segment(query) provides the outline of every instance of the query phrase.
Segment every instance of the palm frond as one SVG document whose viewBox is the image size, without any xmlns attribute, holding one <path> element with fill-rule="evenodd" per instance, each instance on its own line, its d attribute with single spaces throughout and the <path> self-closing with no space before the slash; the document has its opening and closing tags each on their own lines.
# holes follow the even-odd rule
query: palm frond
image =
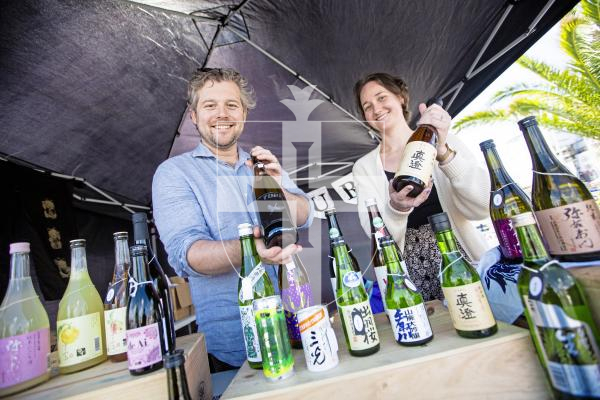
<svg viewBox="0 0 600 400">
<path fill-rule="evenodd" d="M 586 79 L 590 80 L 597 90 L 600 90 L 600 76 L 594 73 L 590 70 L 593 65 L 590 65 L 589 61 L 593 61 L 593 58 L 590 58 L 590 49 L 587 44 L 589 39 L 580 31 L 587 26 L 586 20 L 578 17 L 570 17 L 563 19 L 561 25 L 561 37 L 560 41 L 562 49 L 569 55 L 571 59 L 569 63 L 573 69 L 579 72 Z"/>
<path fill-rule="evenodd" d="M 582 12 L 585 17 L 589 18 L 591 22 L 600 27 L 600 0 L 582 0 L 581 2 Z"/>
<path fill-rule="evenodd" d="M 503 122 L 512 117 L 515 117 L 509 111 L 505 110 L 492 110 L 490 111 L 486 111 L 476 112 L 470 115 L 465 117 L 460 120 L 453 123 L 454 130 L 459 131 L 468 127 L 477 126 L 488 123 Z"/>
</svg>

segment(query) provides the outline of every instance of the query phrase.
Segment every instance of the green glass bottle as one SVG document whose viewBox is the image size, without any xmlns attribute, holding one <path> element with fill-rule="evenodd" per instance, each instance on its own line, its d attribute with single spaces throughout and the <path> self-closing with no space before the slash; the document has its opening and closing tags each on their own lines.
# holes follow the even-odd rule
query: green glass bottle
<svg viewBox="0 0 600 400">
<path fill-rule="evenodd" d="M 261 262 L 256 249 L 253 232 L 253 228 L 251 224 L 245 223 L 238 226 L 238 231 L 240 240 L 241 248 L 242 261 L 240 273 L 241 277 L 238 284 L 238 298 L 242 328 L 249 366 L 254 369 L 262 369 L 262 361 L 258 336 L 252 305 L 252 300 L 274 295 L 274 288 L 272 283 Z"/>
<path fill-rule="evenodd" d="M 394 240 L 389 236 L 378 239 L 382 250 L 387 273 L 387 283 L 385 300 L 386 310 L 397 342 L 402 345 L 413 346 L 425 344 L 433 339 L 433 333 L 428 318 L 422 295 L 418 291 L 413 282 L 404 274 Z"/>
<path fill-rule="evenodd" d="M 330 208 L 325 211 L 329 229 L 328 233 L 330 245 L 329 266 L 330 278 L 334 296 L 337 290 L 336 283 L 336 267 L 333 249 L 333 240 L 339 237 L 343 238 L 343 234 L 337 219 L 335 208 Z M 357 273 L 360 273 L 360 269 L 357 261 L 350 248 L 346 245 L 349 256 L 352 262 L 353 268 Z"/>
<path fill-rule="evenodd" d="M 600 398 L 600 353 L 597 346 L 600 341 L 599 332 L 592 319 L 584 294 L 576 280 L 570 273 L 548 255 L 532 213 L 523 213 L 512 218 L 523 253 L 524 261 L 517 285 L 524 307 L 532 338 L 540 360 L 552 389 L 555 399 Z"/>
<path fill-rule="evenodd" d="M 499 241 L 501 251 L 504 258 L 514 263 L 519 263 L 523 260 L 515 230 L 513 228 L 510 218 L 521 213 L 532 211 L 530 200 L 523 190 L 518 186 L 506 171 L 498 154 L 493 140 L 487 140 L 480 143 L 480 147 L 483 153 L 487 166 L 491 182 L 490 203 L 489 207 L 491 219 Z"/>
<path fill-rule="evenodd" d="M 536 218 L 551 256 L 561 261 L 587 261 L 600 259 L 600 211 L 591 194 L 583 182 L 574 176 L 554 155 L 547 144 L 539 128 L 535 117 L 528 117 L 518 122 L 530 152 L 533 168 L 532 200 Z"/>
<path fill-rule="evenodd" d="M 460 336 L 467 338 L 481 338 L 491 336 L 497 332 L 497 325 L 486 296 L 478 274 L 474 267 L 461 255 L 448 217 L 446 213 L 440 213 L 427 217 L 435 235 L 438 246 L 442 254 L 441 277 L 441 285 L 455 329 Z"/>
<path fill-rule="evenodd" d="M 367 293 L 364 287 L 361 275 L 354 270 L 353 264 L 344 240 L 341 236 L 332 240 L 333 251 L 336 263 L 336 300 L 349 353 L 354 356 L 366 356 L 377 352 L 380 347 L 378 334 Z"/>
</svg>

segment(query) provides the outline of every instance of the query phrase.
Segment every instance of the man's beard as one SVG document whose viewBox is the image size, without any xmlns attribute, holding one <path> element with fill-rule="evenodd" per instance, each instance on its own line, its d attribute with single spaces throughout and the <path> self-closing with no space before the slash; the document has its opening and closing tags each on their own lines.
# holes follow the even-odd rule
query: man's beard
<svg viewBox="0 0 600 400">
<path fill-rule="evenodd" d="M 214 134 L 214 135 L 210 133 L 206 135 L 199 131 L 202 141 L 208 143 L 212 147 L 217 149 L 226 150 L 237 144 L 238 140 L 242 132 L 234 134 L 229 142 L 223 143 L 218 141 L 218 133 Z"/>
</svg>

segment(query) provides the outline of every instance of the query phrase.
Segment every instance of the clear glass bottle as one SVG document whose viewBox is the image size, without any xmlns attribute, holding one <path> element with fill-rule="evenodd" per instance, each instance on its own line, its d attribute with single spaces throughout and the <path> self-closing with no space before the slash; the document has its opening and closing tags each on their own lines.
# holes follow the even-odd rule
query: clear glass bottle
<svg viewBox="0 0 600 400">
<path fill-rule="evenodd" d="M 253 228 L 251 224 L 244 223 L 238 226 L 241 249 L 242 261 L 240 273 L 241 277 L 238 284 L 238 297 L 241 322 L 248 362 L 250 367 L 254 369 L 262 369 L 262 361 L 255 319 L 252 304 L 254 300 L 274 295 L 274 288 L 272 283 L 261 262 L 256 249 L 253 232 Z"/>
<path fill-rule="evenodd" d="M 556 261 L 549 256 L 545 248 L 533 214 L 529 212 L 512 217 L 523 252 L 524 261 L 517 285 L 525 310 L 525 314 L 538 356 L 552 389 L 555 399 L 567 399 L 600 398 L 600 352 L 598 348 L 600 341 L 599 332 L 593 321 L 584 293 L 574 277 Z"/>
<path fill-rule="evenodd" d="M 116 362 L 127 360 L 126 325 L 126 313 L 128 297 L 128 279 L 130 263 L 130 258 L 127 232 L 117 232 L 113 234 L 115 246 L 115 265 L 113 273 L 113 277 L 108 288 L 104 304 L 105 309 L 104 314 L 107 351 L 109 360 Z"/>
<path fill-rule="evenodd" d="M 432 229 L 435 234 L 437 243 L 442 255 L 441 276 L 441 285 L 444 296 L 447 301 L 449 310 L 454 327 L 459 335 L 466 338 L 481 338 L 491 336 L 497 332 L 497 325 L 477 271 L 470 264 L 460 253 L 447 213 L 439 213 L 428 217 Z"/>
<path fill-rule="evenodd" d="M 10 243 L 10 278 L 5 296 L 0 307 L 0 367 L 3 371 L 0 375 L 0 397 L 7 396 L 32 387 L 49 379 L 50 375 L 48 358 L 50 354 L 50 343 L 49 318 L 34 288 L 30 275 L 30 246 L 28 242 Z"/>
<path fill-rule="evenodd" d="M 57 317 L 57 344 L 59 359 L 59 373 L 64 374 L 79 371 L 101 363 L 107 359 L 104 329 L 104 308 L 102 300 L 89 275 L 87 267 L 85 239 L 77 239 L 70 241 L 71 251 L 71 272 L 67 287 L 60 302 Z"/>
</svg>

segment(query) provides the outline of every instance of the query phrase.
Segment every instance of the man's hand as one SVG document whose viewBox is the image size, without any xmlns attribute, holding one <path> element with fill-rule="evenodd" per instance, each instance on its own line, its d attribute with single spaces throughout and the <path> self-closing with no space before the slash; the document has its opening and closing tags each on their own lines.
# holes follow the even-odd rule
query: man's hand
<svg viewBox="0 0 600 400">
<path fill-rule="evenodd" d="M 433 126 L 438 131 L 437 157 L 440 158 L 449 150 L 446 147 L 446 142 L 451 123 L 451 117 L 443 108 L 436 104 L 433 104 L 428 107 L 422 102 L 419 106 L 419 110 L 421 117 L 417 123 L 417 125 L 423 125 L 425 124 Z"/>
<path fill-rule="evenodd" d="M 250 152 L 251 156 L 256 158 L 259 161 L 263 162 L 266 171 L 270 176 L 275 177 L 278 182 L 280 182 L 282 173 L 282 169 L 280 164 L 275 156 L 272 152 L 259 146 L 255 146 Z M 245 162 L 251 169 L 254 164 L 251 159 Z"/>
<path fill-rule="evenodd" d="M 257 251 L 263 263 L 277 265 L 291 262 L 291 256 L 296 253 L 302 251 L 302 246 L 295 244 L 291 244 L 282 249 L 283 248 L 277 246 L 267 249 L 258 227 L 254 227 L 254 234 Z"/>
<path fill-rule="evenodd" d="M 409 197 L 408 194 L 412 191 L 414 187 L 412 185 L 408 185 L 398 192 L 396 192 L 392 185 L 390 180 L 389 189 L 390 205 L 395 209 L 402 212 L 408 212 L 412 207 L 417 207 L 423 203 L 430 195 L 433 182 L 431 178 L 428 184 L 422 192 L 416 197 Z"/>
</svg>

